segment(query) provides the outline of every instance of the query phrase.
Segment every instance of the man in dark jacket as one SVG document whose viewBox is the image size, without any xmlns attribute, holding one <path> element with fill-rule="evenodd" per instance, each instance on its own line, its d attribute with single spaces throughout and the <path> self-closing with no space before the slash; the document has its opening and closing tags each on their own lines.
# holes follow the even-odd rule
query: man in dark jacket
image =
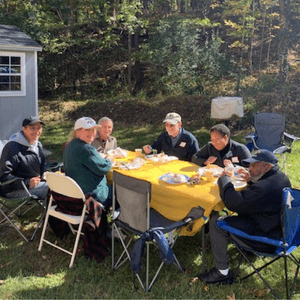
<svg viewBox="0 0 300 300">
<path fill-rule="evenodd" d="M 191 161 L 193 156 L 199 149 L 198 141 L 193 134 L 187 131 L 182 127 L 181 116 L 174 112 L 167 114 L 164 120 L 166 131 L 161 134 L 155 142 L 151 145 L 146 145 L 142 148 L 146 154 L 150 154 L 153 150 L 157 150 L 158 153 L 163 152 L 170 156 L 176 156 L 179 160 Z"/>
<path fill-rule="evenodd" d="M 24 179 L 24 182 L 30 193 L 37 196 L 43 200 L 46 196 L 48 191 L 48 187 L 46 182 L 42 180 L 42 177 L 44 172 L 45 158 L 43 152 L 42 145 L 38 140 L 42 132 L 42 126 L 45 123 L 36 117 L 30 117 L 23 120 L 22 126 L 22 130 L 12 135 L 7 143 L 4 147 L 1 155 L 0 164 L 0 181 L 2 182 L 19 177 Z M 7 198 L 14 198 L 25 197 L 28 195 L 22 186 L 21 182 L 17 182 L 1 188 L 0 193 Z"/>
<path fill-rule="evenodd" d="M 228 127 L 223 124 L 217 124 L 210 129 L 211 141 L 200 149 L 192 158 L 192 162 L 200 166 L 205 166 L 209 164 L 215 164 L 221 167 L 225 167 L 224 161 L 229 160 L 234 164 L 241 165 L 242 160 L 251 157 L 250 152 L 246 146 L 237 142 L 233 141 L 230 137 L 230 131 Z"/>
<path fill-rule="evenodd" d="M 281 218 L 282 192 L 283 188 L 292 186 L 286 175 L 279 170 L 278 161 L 274 154 L 267 150 L 259 150 L 250 158 L 243 160 L 242 165 L 249 166 L 249 171 L 243 168 L 238 171 L 245 179 L 249 183 L 248 188 L 239 192 L 235 190 L 230 178 L 226 172 L 219 178 L 218 183 L 220 190 L 220 195 L 226 207 L 230 210 L 238 213 L 238 216 L 231 216 L 224 219 L 228 224 L 251 235 L 256 235 L 265 236 L 269 238 L 281 238 L 282 234 L 281 227 Z M 229 257 L 227 253 L 228 233 L 220 229 L 216 224 L 218 218 L 218 214 L 211 215 L 210 226 L 210 235 L 212 251 L 215 259 L 215 267 L 206 273 L 199 275 L 199 278 L 207 283 L 233 283 L 233 277 L 229 270 Z M 249 240 L 242 240 L 245 244 L 258 251 L 269 253 L 274 251 L 273 247 L 263 243 L 253 242 Z"/>
</svg>

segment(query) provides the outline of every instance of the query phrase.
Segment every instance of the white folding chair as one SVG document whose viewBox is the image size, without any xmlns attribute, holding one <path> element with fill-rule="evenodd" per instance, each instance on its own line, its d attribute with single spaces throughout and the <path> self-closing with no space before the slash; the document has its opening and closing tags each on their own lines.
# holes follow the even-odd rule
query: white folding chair
<svg viewBox="0 0 300 300">
<path fill-rule="evenodd" d="M 47 211 L 44 225 L 39 245 L 38 251 L 41 251 L 43 243 L 44 242 L 72 256 L 71 257 L 69 268 L 71 268 L 74 262 L 79 241 L 86 212 L 86 207 L 85 203 L 86 199 L 84 194 L 82 190 L 78 184 L 71 178 L 67 176 L 58 173 L 48 172 L 47 171 L 46 176 L 47 183 L 51 191 L 60 194 L 64 196 L 73 198 L 82 199 L 84 203 L 82 211 L 80 215 L 72 215 L 61 212 L 55 210 L 58 205 L 53 205 L 53 196 L 51 195 Z M 68 223 L 73 234 L 77 233 L 74 245 L 72 252 L 69 251 L 51 242 L 45 238 L 45 234 L 49 218 L 49 216 L 59 219 Z M 78 225 L 78 229 L 76 231 L 72 225 Z"/>
</svg>

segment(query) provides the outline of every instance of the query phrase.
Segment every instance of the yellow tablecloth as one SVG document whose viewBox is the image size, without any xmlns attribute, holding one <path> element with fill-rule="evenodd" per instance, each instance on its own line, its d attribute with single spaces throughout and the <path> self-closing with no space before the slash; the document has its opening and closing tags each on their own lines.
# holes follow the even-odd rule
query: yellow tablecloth
<svg viewBox="0 0 300 300">
<path fill-rule="evenodd" d="M 189 162 L 178 160 L 163 164 L 157 164 L 148 161 L 142 168 L 135 170 L 121 170 L 118 168 L 112 168 L 111 172 L 107 175 L 108 183 L 112 185 L 112 171 L 114 170 L 123 174 L 126 175 L 151 182 L 152 187 L 151 202 L 151 206 L 167 218 L 177 221 L 183 218 L 187 215 L 191 208 L 199 205 L 205 209 L 205 216 L 209 218 L 211 211 L 214 210 L 218 211 L 223 209 L 224 205 L 220 198 L 218 186 L 215 186 L 213 182 L 210 182 L 205 179 L 200 183 L 195 185 L 181 184 L 169 184 L 159 180 L 159 177 L 164 174 L 170 172 L 184 174 L 188 175 L 190 177 L 195 174 L 199 166 Z M 189 231 L 185 228 L 181 231 L 181 235 L 192 236 L 197 233 L 204 223 L 203 217 L 194 223 L 191 231 Z M 129 153 L 126 159 L 118 159 L 124 161 L 129 161 L 133 159 L 135 155 L 133 151 Z"/>
</svg>

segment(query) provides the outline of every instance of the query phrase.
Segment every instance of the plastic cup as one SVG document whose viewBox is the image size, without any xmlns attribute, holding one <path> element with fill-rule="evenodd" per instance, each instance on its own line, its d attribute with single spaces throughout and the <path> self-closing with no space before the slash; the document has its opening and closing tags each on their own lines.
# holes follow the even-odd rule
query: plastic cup
<svg viewBox="0 0 300 300">
<path fill-rule="evenodd" d="M 210 169 L 207 169 L 205 173 L 206 179 L 209 181 L 213 181 L 214 179 L 214 170 Z"/>
<path fill-rule="evenodd" d="M 135 149 L 135 151 L 136 157 L 140 157 L 142 154 L 142 149 Z"/>
</svg>

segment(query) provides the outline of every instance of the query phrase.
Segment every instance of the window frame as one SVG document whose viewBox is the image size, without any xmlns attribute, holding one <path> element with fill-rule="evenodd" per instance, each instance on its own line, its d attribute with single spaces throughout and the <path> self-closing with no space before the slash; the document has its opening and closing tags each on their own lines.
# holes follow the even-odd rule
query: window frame
<svg viewBox="0 0 300 300">
<path fill-rule="evenodd" d="M 24 52 L 12 52 L 0 51 L 0 56 L 19 57 L 20 57 L 20 62 L 21 72 L 16 74 L 11 74 L 11 72 L 8 76 L 14 76 L 16 75 L 21 76 L 21 89 L 20 91 L 12 90 L 7 90 L 1 91 L 0 89 L 0 97 L 17 96 L 25 96 L 26 94 L 26 79 L 25 64 L 25 60 L 26 56 Z M 6 76 L 8 75 L 6 74 L 1 74 L 0 72 L 0 76 Z M 11 66 L 11 61 L 10 59 L 9 66 Z"/>
</svg>

